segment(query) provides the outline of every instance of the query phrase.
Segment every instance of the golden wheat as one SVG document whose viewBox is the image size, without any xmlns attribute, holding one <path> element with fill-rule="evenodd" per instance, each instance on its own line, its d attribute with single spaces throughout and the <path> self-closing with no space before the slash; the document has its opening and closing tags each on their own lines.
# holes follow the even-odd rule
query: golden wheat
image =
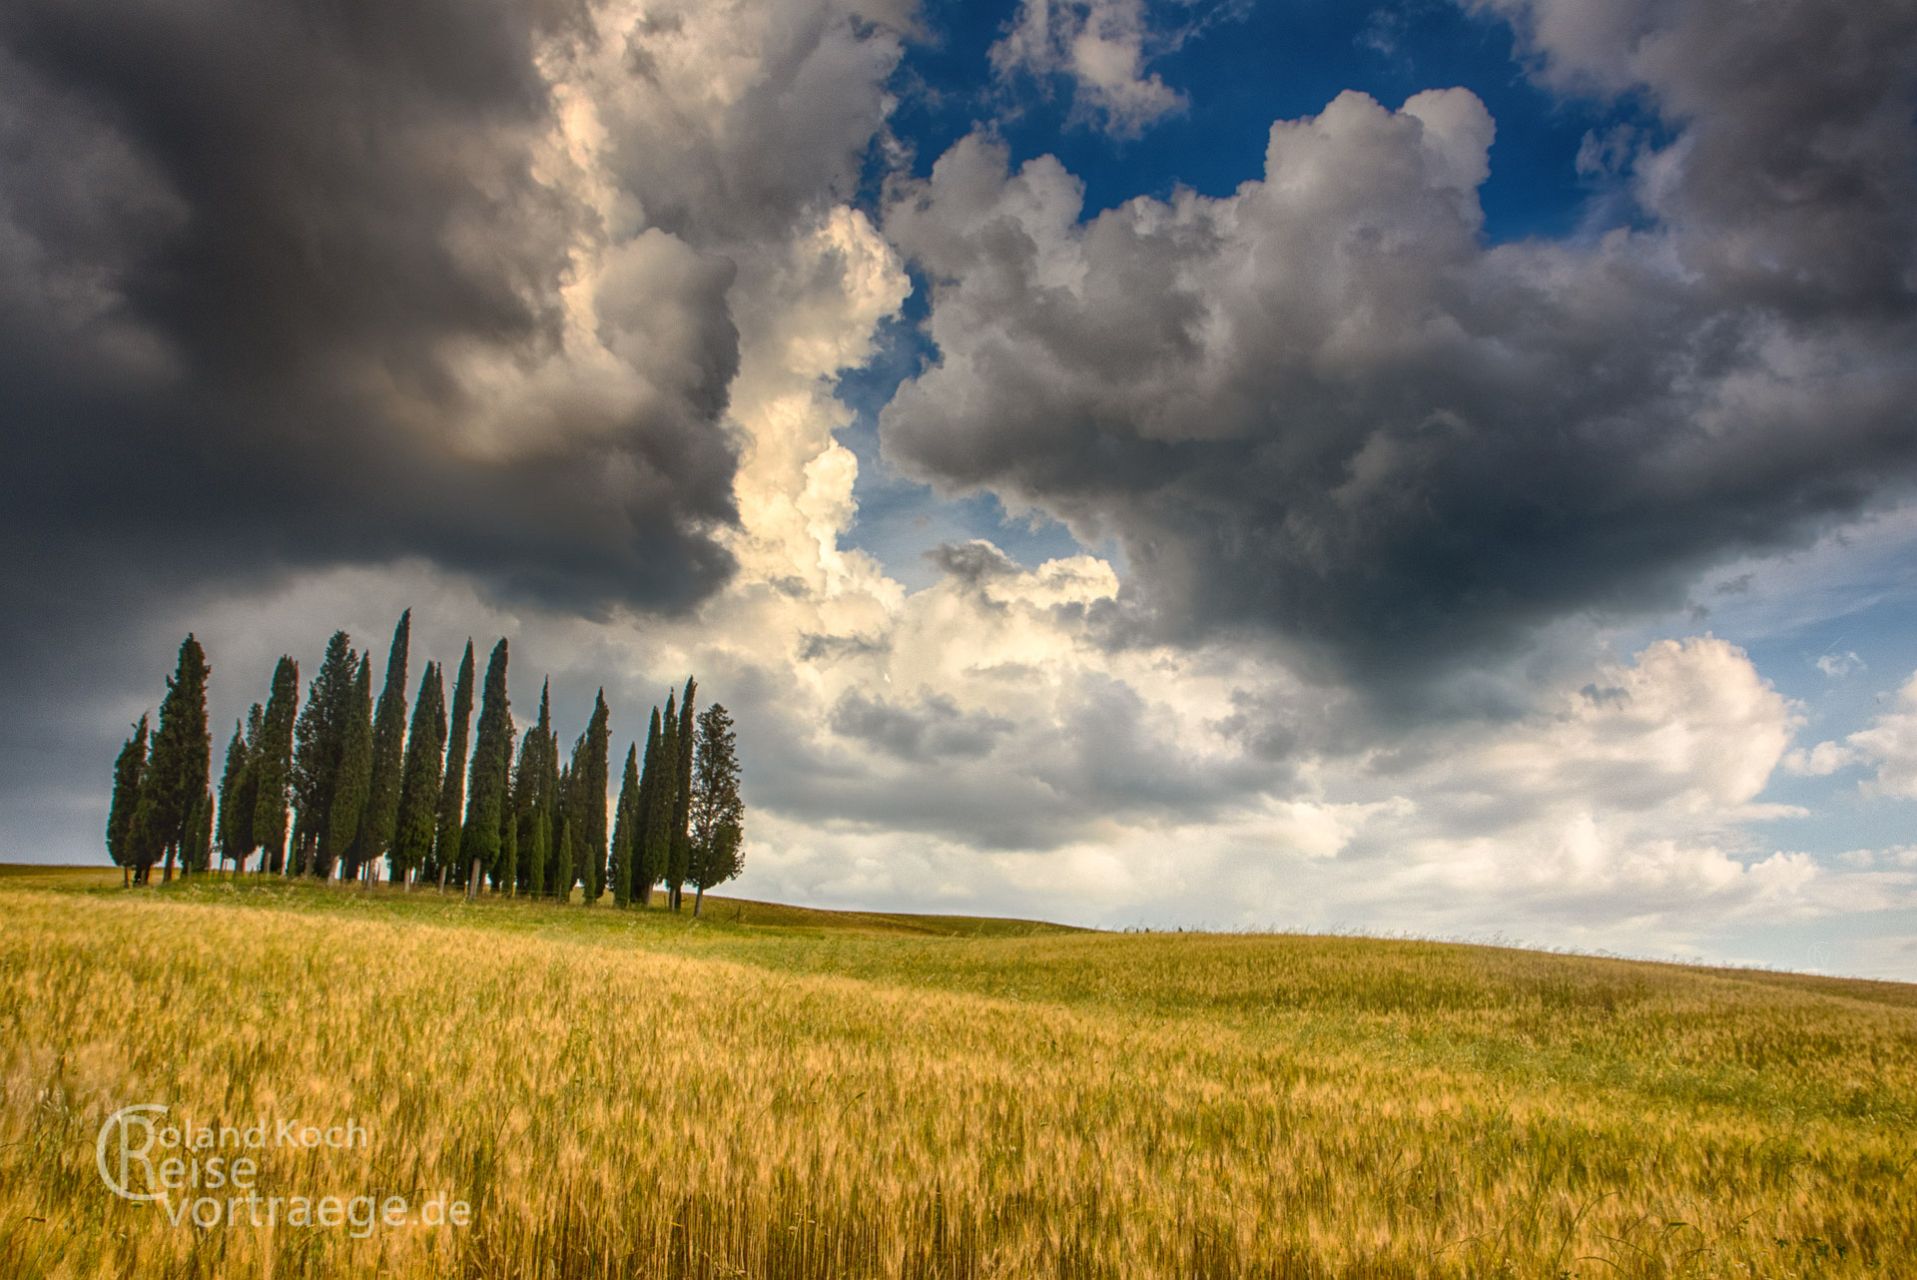
<svg viewBox="0 0 1917 1280">
<path fill-rule="evenodd" d="M 1917 1267 L 1912 1125 L 1917 1089 L 1917 1015 L 1912 989 L 1425 944 L 1333 939 L 1063 934 L 965 937 L 728 922 L 725 903 L 701 924 L 638 913 L 280 887 L 74 893 L 20 881 L 0 886 L 0 1084 L 0 1276 L 1125 1277 L 1863 1276 Z M 192 1227 L 108 1194 L 96 1169 L 94 1136 L 117 1107 L 151 1100 L 206 1126 L 278 1117 L 365 1126 L 365 1148 L 262 1151 L 262 1193 L 465 1198 L 476 1216 L 467 1228 Z"/>
</svg>

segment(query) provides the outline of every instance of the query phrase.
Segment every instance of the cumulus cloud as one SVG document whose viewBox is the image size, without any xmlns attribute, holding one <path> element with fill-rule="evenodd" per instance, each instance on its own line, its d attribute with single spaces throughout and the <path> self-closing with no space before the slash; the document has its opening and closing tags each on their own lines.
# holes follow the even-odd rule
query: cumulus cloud
<svg viewBox="0 0 1917 1280">
<path fill-rule="evenodd" d="M 1136 137 L 1148 126 L 1187 107 L 1186 97 L 1145 68 L 1155 52 L 1179 39 L 1159 37 L 1150 26 L 1145 0 L 1023 0 L 1014 20 L 989 52 L 992 66 L 1001 78 L 1023 73 L 1043 79 L 1061 76 L 1072 81 L 1074 115 L 1119 137 Z"/>
<path fill-rule="evenodd" d="M 1802 772 L 1815 775 L 1831 773 L 1848 765 L 1861 764 L 1874 768 L 1874 776 L 1864 784 L 1867 791 L 1890 797 L 1917 798 L 1917 673 L 1913 675 L 1892 697 L 1892 705 L 1875 717 L 1867 727 L 1848 736 L 1842 743 L 1826 742 L 1816 745 L 1803 760 Z"/>
<path fill-rule="evenodd" d="M 1248 629 L 1278 636 L 1299 659 L 1377 686 L 1497 661 L 1555 619 L 1675 604 L 1701 568 L 1746 550 L 1788 546 L 1907 487 L 1917 460 L 1909 410 L 1917 379 L 1907 355 L 1917 331 L 1917 243 L 1907 234 L 1917 157 L 1907 109 L 1917 77 L 1910 12 L 1897 6 L 1739 5 L 1693 0 L 1673 5 L 1500 5 L 1528 34 L 1538 76 L 1565 92 L 1644 95 L 1671 135 L 1630 162 L 1642 223 L 1580 242 L 1485 245 L 1478 197 L 1496 128 L 1480 102 L 1466 90 L 1420 92 L 1396 109 L 1346 92 L 1313 117 L 1273 125 L 1262 173 L 1225 198 L 1138 199 L 1085 220 L 1080 182 L 1048 156 L 1011 170 L 1005 148 L 981 135 L 962 140 L 921 180 L 896 183 L 884 225 L 930 280 L 936 363 L 901 390 L 881 420 L 886 457 L 947 493 L 987 492 L 1060 518 L 1088 545 L 1113 536 L 1124 550 L 1132 599 L 1166 636 L 1214 636 Z"/>
<path fill-rule="evenodd" d="M 1866 664 L 1860 656 L 1853 651 L 1839 652 L 1828 652 L 1819 656 L 1812 665 L 1830 679 L 1841 679 L 1866 668 Z"/>
</svg>

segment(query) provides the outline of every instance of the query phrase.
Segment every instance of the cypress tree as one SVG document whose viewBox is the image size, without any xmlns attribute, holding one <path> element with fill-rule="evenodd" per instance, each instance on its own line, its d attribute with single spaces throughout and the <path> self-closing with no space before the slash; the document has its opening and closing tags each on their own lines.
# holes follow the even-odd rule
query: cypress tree
<svg viewBox="0 0 1917 1280">
<path fill-rule="evenodd" d="M 693 765 L 695 728 L 693 709 L 696 681 L 688 676 L 680 706 L 675 739 L 678 750 L 673 773 L 677 784 L 674 808 L 670 829 L 670 861 L 682 881 L 689 873 L 690 854 L 689 831 L 689 813 Z M 675 888 L 673 906 L 675 912 L 680 906 L 680 894 Z"/>
<path fill-rule="evenodd" d="M 514 810 L 517 818 L 519 863 L 518 884 L 523 892 L 536 896 L 544 895 L 551 858 L 551 820 L 553 803 L 546 760 L 551 745 L 549 681 L 543 684 L 538 721 L 524 736 L 515 777 Z"/>
<path fill-rule="evenodd" d="M 207 790 L 211 752 L 206 709 L 206 682 L 211 670 L 195 637 L 189 634 L 181 644 L 175 676 L 168 679 L 168 691 L 160 707 L 158 728 L 154 731 L 135 824 L 149 860 L 143 865 L 142 882 L 154 856 L 164 850 L 166 882 L 171 880 L 176 855 L 181 852 L 196 803 Z"/>
<path fill-rule="evenodd" d="M 666 877 L 670 855 L 670 833 L 669 824 L 672 791 L 669 749 L 664 722 L 655 706 L 648 738 L 648 756 L 642 786 L 641 806 L 644 812 L 642 835 L 644 856 L 640 863 L 645 877 L 647 906 L 652 885 Z"/>
<path fill-rule="evenodd" d="M 347 633 L 339 630 L 330 638 L 318 673 L 309 684 L 307 699 L 296 724 L 291 776 L 295 815 L 293 873 L 330 875 L 330 860 L 321 857 L 337 851 L 326 835 L 340 778 L 340 770 L 357 683 L 358 664 Z"/>
<path fill-rule="evenodd" d="M 293 742 L 298 699 L 298 666 L 290 656 L 282 656 L 276 665 L 269 697 L 263 716 L 262 731 L 254 753 L 256 795 L 252 831 L 262 851 L 260 871 L 278 873 L 284 871 Z"/>
<path fill-rule="evenodd" d="M 579 859 L 575 844 L 574 829 L 570 814 L 564 814 L 561 818 L 555 858 L 556 864 L 565 869 L 563 880 L 557 882 L 556 895 L 562 902 L 569 900 Z"/>
<path fill-rule="evenodd" d="M 462 865 L 468 869 L 467 897 L 476 896 L 481 874 L 492 869 L 500 855 L 500 830 L 509 770 L 512 729 L 507 690 L 508 644 L 502 637 L 492 651 L 486 673 L 472 759 L 469 798 L 461 841 Z"/>
<path fill-rule="evenodd" d="M 225 833 L 222 838 L 233 842 L 228 854 L 236 860 L 236 870 L 244 870 L 244 861 L 260 848 L 260 844 L 255 825 L 258 808 L 260 747 L 265 735 L 264 711 L 260 703 L 253 703 L 249 709 L 245 738 L 246 765 L 234 795 L 235 814 L 231 831 L 221 828 Z"/>
<path fill-rule="evenodd" d="M 341 739 L 339 764 L 322 844 L 321 879 L 329 876 L 337 864 L 343 880 L 357 879 L 363 862 L 370 860 L 371 853 L 362 842 L 365 814 L 371 783 L 373 738 L 370 651 L 360 654 L 357 670 L 346 704 L 340 709 Z"/>
<path fill-rule="evenodd" d="M 431 858 L 441 786 L 443 745 L 448 730 L 442 676 L 437 663 L 427 663 L 415 701 L 405 755 L 394 837 L 389 855 L 392 877 L 410 889 L 413 875 Z"/>
<path fill-rule="evenodd" d="M 431 869 L 443 893 L 449 870 L 457 866 L 461 840 L 460 822 L 464 799 L 467 743 L 472 711 L 474 664 L 473 645 L 469 639 L 455 679 L 446 748 L 444 772 Z"/>
<path fill-rule="evenodd" d="M 680 909 L 681 889 L 686 876 L 685 847 L 673 839 L 673 826 L 680 786 L 678 773 L 680 757 L 678 742 L 679 721 L 673 696 L 670 692 L 662 720 L 660 788 L 657 801 L 661 814 L 658 821 L 659 846 L 663 860 L 663 874 L 667 889 L 668 905 L 673 912 Z"/>
<path fill-rule="evenodd" d="M 503 806 L 499 834 L 500 854 L 493 881 L 496 892 L 509 893 L 516 888 L 518 869 L 518 819 L 509 804 Z"/>
<path fill-rule="evenodd" d="M 691 806 L 691 877 L 696 889 L 694 916 L 699 915 L 705 890 L 737 876 L 743 867 L 743 808 L 733 723 L 725 707 L 716 703 L 697 719 L 698 738 Z"/>
<path fill-rule="evenodd" d="M 205 872 L 209 866 L 213 839 L 214 797 L 210 788 L 203 788 L 199 797 L 191 808 L 182 835 L 180 849 L 183 874 Z"/>
<path fill-rule="evenodd" d="M 406 709 L 404 689 L 407 678 L 410 638 L 410 608 L 404 612 L 395 629 L 383 677 L 383 684 L 374 721 L 370 784 L 360 844 L 367 862 L 391 851 L 396 829 L 400 793 L 403 785 Z"/>
<path fill-rule="evenodd" d="M 636 745 L 630 745 L 624 768 L 621 787 L 615 807 L 615 817 L 612 836 L 609 873 L 616 906 L 623 908 L 629 905 L 635 883 L 634 870 L 635 821 L 638 802 L 639 777 Z"/>
<path fill-rule="evenodd" d="M 134 817 L 138 809 L 142 778 L 146 768 L 149 730 L 148 718 L 144 713 L 135 727 L 135 732 L 125 743 L 115 762 L 113 787 L 106 836 L 107 849 L 114 863 L 123 868 L 123 886 L 127 883 L 132 868 L 137 864 L 134 835 Z"/>
<path fill-rule="evenodd" d="M 608 800 L 610 735 L 608 706 L 600 689 L 586 735 L 586 752 L 583 772 L 576 769 L 580 803 L 576 812 L 576 837 L 584 864 L 579 870 L 587 904 L 595 902 L 604 894 L 608 848 L 607 804 Z"/>
<path fill-rule="evenodd" d="M 219 792 L 218 840 L 222 866 L 229 858 L 236 863 L 236 874 L 243 872 L 245 861 L 252 851 L 251 837 L 253 789 L 249 780 L 253 772 L 249 739 L 237 721 L 226 754 Z M 250 711 L 254 738 L 258 736 L 261 707 L 255 702 Z"/>
<path fill-rule="evenodd" d="M 545 807 L 545 841 L 547 852 L 546 886 L 549 892 L 557 874 L 553 869 L 557 865 L 565 780 L 562 776 L 558 736 L 556 731 L 549 731 L 541 756 L 545 776 L 541 792 Z"/>
<path fill-rule="evenodd" d="M 650 907 L 652 889 L 663 874 L 664 860 L 655 844 L 652 821 L 659 781 L 660 716 L 656 705 L 652 710 L 644 754 L 641 758 L 641 780 L 635 808 L 634 855 L 634 890 L 642 906 Z"/>
<path fill-rule="evenodd" d="M 567 878 L 556 885 L 561 900 L 572 899 L 573 885 L 590 888 L 590 874 L 579 834 L 579 818 L 585 809 L 579 784 L 585 773 L 585 760 L 587 756 L 587 736 L 580 734 L 573 742 L 573 753 L 560 777 L 560 813 L 557 830 L 563 835 L 569 827 L 573 833 L 553 846 L 563 852 Z"/>
<path fill-rule="evenodd" d="M 560 781 L 552 793 L 552 873 L 548 878 L 554 896 L 563 903 L 573 895 L 573 885 L 579 881 L 579 865 L 574 857 L 573 842 L 567 833 L 573 821 L 573 766 L 568 765 L 560 771 Z M 579 758 L 579 748 L 575 744 L 572 757 Z"/>
</svg>

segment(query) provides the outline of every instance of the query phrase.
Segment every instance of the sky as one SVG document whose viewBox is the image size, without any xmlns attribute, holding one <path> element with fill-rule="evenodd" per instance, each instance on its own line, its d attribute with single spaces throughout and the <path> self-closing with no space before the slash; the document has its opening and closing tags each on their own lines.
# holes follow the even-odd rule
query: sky
<svg viewBox="0 0 1917 1280">
<path fill-rule="evenodd" d="M 285 651 L 310 672 L 336 626 L 381 658 L 397 615 L 414 609 L 414 666 L 506 635 L 521 728 L 550 676 L 561 736 L 576 734 L 603 684 L 620 750 L 687 673 L 737 717 L 749 810 L 744 895 L 829 906 L 1031 915 L 1107 927 L 1332 930 L 1442 937 L 1917 980 L 1917 12 L 1898 0 L 1414 0 L 1393 4 L 1176 0 L 427 0 L 415 5 L 159 0 L 19 0 L 0 14 L 0 565 L 0 859 L 98 863 L 112 759 L 192 630 L 208 648 L 216 754 Z"/>
</svg>

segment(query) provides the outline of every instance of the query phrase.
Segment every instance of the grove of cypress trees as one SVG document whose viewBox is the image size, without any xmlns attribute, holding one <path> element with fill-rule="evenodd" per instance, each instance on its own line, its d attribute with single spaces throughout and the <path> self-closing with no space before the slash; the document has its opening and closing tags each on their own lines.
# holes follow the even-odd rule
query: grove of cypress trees
<svg viewBox="0 0 1917 1280">
<path fill-rule="evenodd" d="M 616 803 L 610 855 L 609 874 L 616 906 L 623 908 L 629 906 L 634 886 L 634 867 L 635 821 L 638 802 L 639 777 L 636 745 L 631 745 L 625 762 L 620 791 Z"/>
<path fill-rule="evenodd" d="M 389 855 L 392 877 L 410 889 L 414 873 L 424 867 L 432 855 L 441 786 L 443 745 L 448 730 L 442 676 L 437 663 L 427 663 L 415 701 L 404 761 L 394 836 Z"/>
<path fill-rule="evenodd" d="M 208 788 L 211 749 L 206 710 L 206 682 L 211 670 L 195 637 L 189 634 L 181 644 L 175 675 L 169 678 L 140 791 L 140 805 L 135 818 L 136 840 L 144 846 L 141 882 L 159 850 L 165 853 L 165 881 L 171 880 L 176 855 L 180 853 L 195 806 Z"/>
<path fill-rule="evenodd" d="M 610 740 L 609 709 L 600 689 L 586 735 L 586 751 L 583 771 L 576 770 L 580 804 L 575 812 L 577 821 L 576 834 L 585 864 L 579 868 L 587 905 L 595 902 L 604 894 L 608 845 L 607 800 L 608 793 Z"/>
<path fill-rule="evenodd" d="M 339 715 L 342 731 L 338 773 L 322 842 L 321 878 L 327 878 L 337 864 L 343 880 L 357 879 L 363 861 L 371 856 L 360 842 L 371 781 L 373 738 L 370 651 L 361 653 L 351 691 Z"/>
<path fill-rule="evenodd" d="M 437 879 L 440 892 L 444 891 L 449 870 L 457 866 L 461 842 L 460 823 L 464 800 L 468 741 L 473 703 L 474 652 L 470 638 L 455 679 L 445 754 L 445 765 L 431 869 Z"/>
<path fill-rule="evenodd" d="M 461 841 L 462 865 L 468 869 L 467 897 L 476 896 L 482 872 L 492 869 L 500 854 L 500 830 L 509 774 L 512 730 L 507 687 L 508 643 L 503 637 L 492 651 L 486 673 L 472 759 L 469 797 Z"/>
<path fill-rule="evenodd" d="M 293 874 L 322 873 L 322 853 L 333 851 L 326 835 L 340 776 L 340 769 L 357 682 L 358 665 L 346 631 L 337 631 L 330 637 L 319 671 L 309 685 L 307 699 L 296 724 L 291 776 L 295 816 Z M 330 874 L 330 860 L 324 864 L 324 874 Z"/>
<path fill-rule="evenodd" d="M 261 850 L 261 873 L 284 871 L 292 755 L 298 699 L 298 666 L 290 656 L 282 656 L 276 665 L 269 698 L 263 714 L 262 731 L 254 750 L 254 786 L 256 791 L 252 833 Z"/>
<path fill-rule="evenodd" d="M 695 727 L 693 709 L 696 681 L 689 676 L 683 693 L 675 735 L 677 750 L 674 773 L 677 786 L 673 813 L 670 825 L 670 862 L 682 882 L 689 874 L 690 851 L 688 826 L 693 764 Z M 675 912 L 681 906 L 679 893 L 675 888 L 673 906 Z"/>
<path fill-rule="evenodd" d="M 705 890 L 739 875 L 743 865 L 742 847 L 744 810 L 740 790 L 735 730 L 730 715 L 722 705 L 716 703 L 698 718 L 694 784 L 691 803 L 691 878 L 696 888 L 694 916 L 699 915 Z"/>
<path fill-rule="evenodd" d="M 359 844 L 367 863 L 390 852 L 395 834 L 404 767 L 404 747 L 407 711 L 405 697 L 410 639 L 410 608 L 403 613 L 395 630 L 383 676 L 383 685 L 374 719 L 370 784 Z"/>
<path fill-rule="evenodd" d="M 107 849 L 114 863 L 123 869 L 123 885 L 127 883 L 132 870 L 138 863 L 134 834 L 134 818 L 139 807 L 142 779 L 146 768 L 149 730 L 148 718 L 144 713 L 116 759 L 106 835 Z"/>
</svg>

